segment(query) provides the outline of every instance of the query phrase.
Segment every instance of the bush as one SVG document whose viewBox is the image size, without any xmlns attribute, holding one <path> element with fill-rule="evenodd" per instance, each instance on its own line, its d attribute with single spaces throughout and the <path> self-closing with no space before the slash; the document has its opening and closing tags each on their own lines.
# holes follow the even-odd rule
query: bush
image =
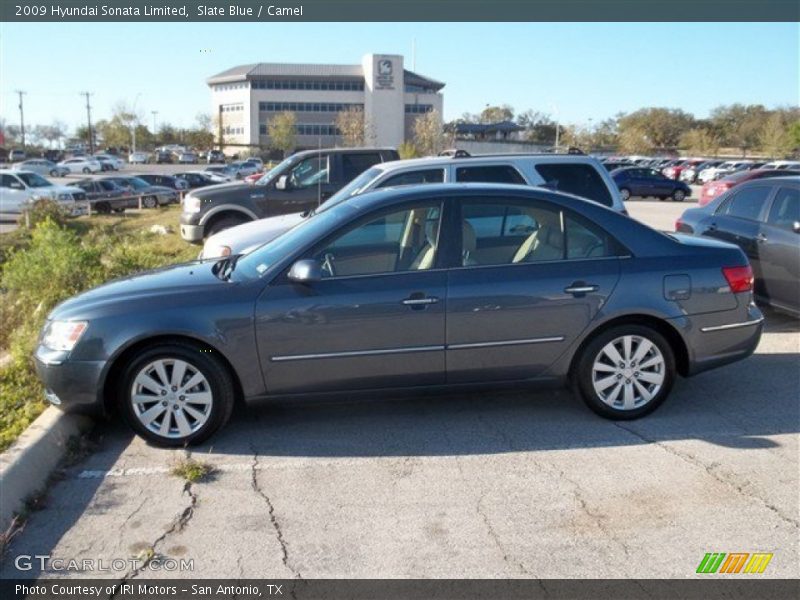
<svg viewBox="0 0 800 600">
<path fill-rule="evenodd" d="M 415 158 L 421 156 L 417 148 L 413 143 L 406 141 L 399 145 L 397 150 L 399 155 L 401 159 L 408 159 Z"/>
<path fill-rule="evenodd" d="M 65 225 L 68 217 L 67 213 L 60 204 L 52 200 L 43 198 L 35 201 L 28 212 L 28 223 L 26 224 L 24 214 L 19 219 L 20 225 L 33 227 L 47 220 L 50 220 L 61 226 Z"/>
</svg>

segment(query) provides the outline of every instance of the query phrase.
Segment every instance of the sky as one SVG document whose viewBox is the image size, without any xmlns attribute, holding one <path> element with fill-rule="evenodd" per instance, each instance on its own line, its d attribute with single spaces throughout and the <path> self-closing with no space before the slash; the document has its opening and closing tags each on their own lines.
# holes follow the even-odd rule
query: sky
<svg viewBox="0 0 800 600">
<path fill-rule="evenodd" d="M 92 119 L 108 118 L 114 105 L 123 100 L 133 107 L 148 126 L 152 124 L 152 111 L 158 111 L 157 122 L 191 127 L 198 113 L 212 111 L 205 79 L 232 66 L 256 62 L 359 64 L 365 53 L 404 54 L 406 68 L 412 68 L 412 46 L 416 47 L 416 72 L 447 83 L 444 92 L 444 118 L 449 121 L 467 112 L 480 112 L 486 105 L 509 104 L 518 112 L 533 108 L 566 123 L 587 126 L 617 114 L 646 106 L 680 108 L 703 118 L 716 105 L 738 102 L 763 104 L 769 107 L 800 104 L 800 24 L 796 23 L 221 23 L 91 23 L 4 23 L 0 25 L 0 118 L 11 124 L 19 124 L 17 89 L 24 90 L 25 125 L 65 121 L 71 129 L 86 122 L 85 100 L 78 92 L 91 91 Z"/>
</svg>

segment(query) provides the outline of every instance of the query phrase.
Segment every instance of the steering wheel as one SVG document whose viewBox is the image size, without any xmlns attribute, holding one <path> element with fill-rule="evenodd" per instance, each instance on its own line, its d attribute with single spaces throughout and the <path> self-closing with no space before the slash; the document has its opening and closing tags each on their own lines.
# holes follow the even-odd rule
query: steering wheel
<svg viewBox="0 0 800 600">
<path fill-rule="evenodd" d="M 335 269 L 334 265 L 335 257 L 330 253 L 326 253 L 322 262 L 321 267 L 322 271 L 327 273 L 329 277 L 335 277 Z"/>
</svg>

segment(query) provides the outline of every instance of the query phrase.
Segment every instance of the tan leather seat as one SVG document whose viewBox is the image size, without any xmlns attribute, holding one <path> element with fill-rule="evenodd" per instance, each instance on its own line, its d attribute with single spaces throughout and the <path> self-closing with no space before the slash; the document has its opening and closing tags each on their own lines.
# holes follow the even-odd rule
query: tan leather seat
<svg viewBox="0 0 800 600">
<path fill-rule="evenodd" d="M 462 266 L 473 266 L 479 264 L 474 257 L 477 247 L 477 236 L 473 227 L 468 221 L 463 221 L 462 226 Z"/>
<path fill-rule="evenodd" d="M 563 258 L 563 239 L 561 231 L 547 225 L 542 225 L 525 240 L 519 248 L 512 259 L 512 263 L 545 261 L 548 260 L 558 260 Z"/>
</svg>

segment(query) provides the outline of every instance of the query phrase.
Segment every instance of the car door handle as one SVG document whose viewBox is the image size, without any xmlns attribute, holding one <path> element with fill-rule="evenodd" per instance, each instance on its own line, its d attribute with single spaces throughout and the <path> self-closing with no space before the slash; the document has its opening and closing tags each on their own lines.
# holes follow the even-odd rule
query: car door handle
<svg viewBox="0 0 800 600">
<path fill-rule="evenodd" d="M 439 298 L 431 296 L 429 297 L 412 295 L 412 296 L 403 300 L 402 304 L 413 307 L 418 306 L 424 306 L 434 304 L 439 302 Z"/>
<path fill-rule="evenodd" d="M 759 243 L 764 243 L 768 241 L 768 240 L 767 236 L 762 233 L 759 233 L 755 238 L 756 242 Z"/>
<path fill-rule="evenodd" d="M 599 289 L 599 286 L 594 284 L 588 284 L 580 281 L 576 282 L 565 288 L 563 292 L 577 296 L 582 295 L 596 291 Z"/>
</svg>

